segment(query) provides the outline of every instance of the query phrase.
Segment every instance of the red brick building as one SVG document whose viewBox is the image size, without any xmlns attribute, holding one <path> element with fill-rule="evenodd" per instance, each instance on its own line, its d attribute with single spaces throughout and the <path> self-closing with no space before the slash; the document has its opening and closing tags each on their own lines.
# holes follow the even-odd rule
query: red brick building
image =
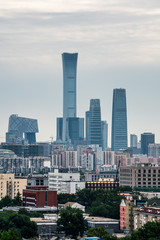
<svg viewBox="0 0 160 240">
<path fill-rule="evenodd" d="M 52 191 L 43 189 L 27 189 L 23 190 L 23 206 L 28 206 L 39 207 L 50 206 L 50 207 L 54 206 L 56 207 L 58 203 L 57 202 L 57 191 Z"/>
</svg>

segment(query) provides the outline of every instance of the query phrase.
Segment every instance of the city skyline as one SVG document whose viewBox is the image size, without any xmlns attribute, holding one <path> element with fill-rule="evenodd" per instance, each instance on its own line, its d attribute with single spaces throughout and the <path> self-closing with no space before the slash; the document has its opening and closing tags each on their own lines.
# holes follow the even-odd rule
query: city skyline
<svg viewBox="0 0 160 240">
<path fill-rule="evenodd" d="M 114 88 L 125 88 L 127 92 L 128 120 L 128 134 L 133 133 L 138 135 L 138 140 L 142 132 L 151 132 L 155 133 L 157 143 L 160 143 L 160 138 L 159 123 L 160 115 L 157 109 L 157 104 L 160 100 L 159 92 L 160 82 L 159 84 L 160 73 L 159 69 L 160 59 L 159 39 L 160 9 L 160 4 L 155 0 L 151 2 L 141 1 L 136 0 L 132 3 L 128 0 L 119 1 L 115 0 L 112 3 L 107 0 L 82 1 L 82 2 L 70 0 L 67 4 L 63 1 L 39 1 L 38 7 L 35 0 L 31 1 L 22 0 L 21 3 L 17 0 L 13 4 L 8 0 L 4 2 L 0 1 L 1 13 L 1 20 L 0 27 L 1 39 L 0 48 L 1 52 L 0 61 L 0 87 L 1 91 L 0 98 L 0 107 L 1 111 L 0 126 L 0 141 L 3 142 L 7 131 L 8 119 L 11 114 L 16 114 L 30 118 L 38 119 L 39 125 L 39 133 L 37 136 L 37 141 L 50 141 L 50 136 L 56 137 L 56 118 L 62 116 L 63 89 L 61 54 L 64 52 L 78 52 L 79 56 L 77 74 L 77 114 L 80 118 L 85 116 L 85 112 L 89 107 L 89 101 L 93 98 L 98 98 L 101 102 L 102 119 L 106 120 L 109 125 L 109 147 L 111 144 L 111 124 L 112 102 L 112 92 Z"/>
</svg>

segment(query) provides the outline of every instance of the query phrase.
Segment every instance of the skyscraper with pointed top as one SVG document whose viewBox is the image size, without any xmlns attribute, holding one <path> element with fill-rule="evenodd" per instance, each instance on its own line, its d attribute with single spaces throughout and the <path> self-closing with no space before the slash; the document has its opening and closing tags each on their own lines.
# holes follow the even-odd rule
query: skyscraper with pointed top
<svg viewBox="0 0 160 240">
<path fill-rule="evenodd" d="M 127 115 L 126 96 L 126 90 L 124 89 L 114 89 L 113 92 L 113 97 L 112 116 L 112 124 L 111 147 L 112 151 L 116 151 L 122 149 L 127 149 L 128 145 L 127 128 Z"/>
</svg>

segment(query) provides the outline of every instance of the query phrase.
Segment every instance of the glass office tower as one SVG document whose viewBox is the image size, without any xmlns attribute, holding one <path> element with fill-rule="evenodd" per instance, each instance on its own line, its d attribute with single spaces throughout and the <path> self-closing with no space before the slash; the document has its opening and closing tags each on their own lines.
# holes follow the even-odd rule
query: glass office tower
<svg viewBox="0 0 160 240">
<path fill-rule="evenodd" d="M 63 141 L 67 141 L 67 119 L 70 118 L 76 117 L 76 83 L 77 67 L 77 63 L 78 53 L 72 53 L 74 54 L 68 53 L 64 53 L 62 54 L 63 72 L 63 124 L 62 139 Z"/>
<path fill-rule="evenodd" d="M 97 144 L 101 146 L 102 144 L 102 134 L 101 119 L 101 115 L 100 100 L 98 99 L 91 99 L 90 102 L 90 110 L 86 112 L 86 139 L 89 145 L 90 144 Z"/>
<path fill-rule="evenodd" d="M 112 132 L 111 147 L 112 151 L 116 151 L 122 149 L 127 149 L 128 145 L 127 128 L 127 116 L 126 97 L 126 90 L 124 89 L 114 89 L 113 92 L 113 98 L 112 117 Z"/>
</svg>

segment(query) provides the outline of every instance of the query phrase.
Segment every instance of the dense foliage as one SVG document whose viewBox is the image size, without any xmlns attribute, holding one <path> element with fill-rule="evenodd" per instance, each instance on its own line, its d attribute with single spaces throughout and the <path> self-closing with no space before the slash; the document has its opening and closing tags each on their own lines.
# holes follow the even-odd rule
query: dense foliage
<svg viewBox="0 0 160 240">
<path fill-rule="evenodd" d="M 65 234 L 65 236 L 69 236 L 76 239 L 78 235 L 83 236 L 86 226 L 85 225 L 85 221 L 82 214 L 82 211 L 76 208 L 71 208 L 69 205 L 66 209 L 62 209 L 60 212 L 60 217 L 57 222 L 57 231 L 60 232 L 64 232 Z"/>
<path fill-rule="evenodd" d="M 141 228 L 132 232 L 131 236 L 129 236 L 122 239 L 126 240 L 140 240 L 138 239 L 143 240 L 160 240 L 160 222 L 158 221 L 154 222 L 149 222 L 147 223 Z"/>
<path fill-rule="evenodd" d="M 95 237 L 95 236 L 100 238 L 104 240 L 117 240 L 117 237 L 111 236 L 110 235 L 103 227 L 94 227 L 96 228 L 91 228 L 88 232 L 87 237 Z"/>
<path fill-rule="evenodd" d="M 22 201 L 20 193 L 18 192 L 14 199 L 13 199 L 9 196 L 5 196 L 5 197 L 1 199 L 0 204 L 0 209 L 4 207 L 15 206 L 21 206 L 22 205 Z"/>
<path fill-rule="evenodd" d="M 93 216 L 97 216 L 104 217 L 119 219 L 119 208 L 121 201 L 124 197 L 120 196 L 118 193 L 122 191 L 130 191 L 133 189 L 126 187 L 128 188 L 117 188 L 116 190 L 110 191 L 109 191 L 102 189 L 92 191 L 89 189 L 85 189 L 78 191 L 75 195 L 67 194 L 59 194 L 58 197 L 58 203 L 74 202 L 78 202 L 86 207 L 86 212 Z"/>
<path fill-rule="evenodd" d="M 37 231 L 37 226 L 35 222 L 30 221 L 30 219 L 28 216 L 16 213 L 12 211 L 2 211 L 4 212 L 0 212 L 0 232 L 1 236 L 0 240 L 2 239 L 13 239 L 9 236 L 15 235 L 15 238 L 13 238 L 14 240 L 18 239 L 17 240 L 24 238 L 29 238 L 38 236 Z"/>
</svg>

